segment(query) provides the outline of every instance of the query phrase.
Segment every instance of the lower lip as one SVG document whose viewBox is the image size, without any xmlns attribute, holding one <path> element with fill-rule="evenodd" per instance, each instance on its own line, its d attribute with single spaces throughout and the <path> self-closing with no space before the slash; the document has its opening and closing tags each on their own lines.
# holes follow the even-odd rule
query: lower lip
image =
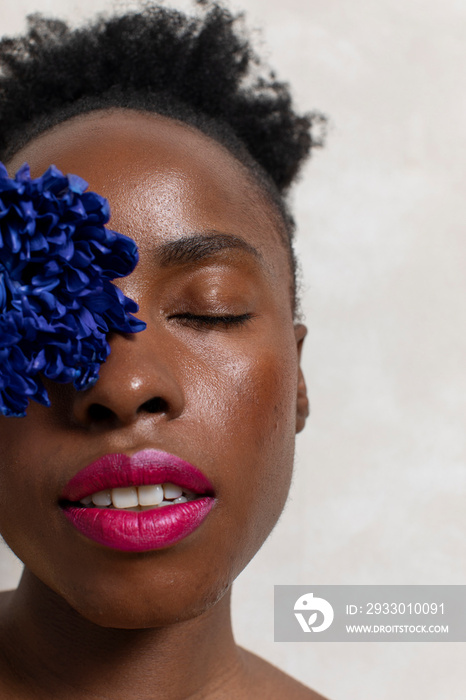
<svg viewBox="0 0 466 700">
<path fill-rule="evenodd" d="M 104 546 L 121 551 L 142 552 L 165 548 L 175 544 L 192 533 L 201 525 L 215 503 L 214 497 L 202 497 L 191 501 L 139 512 L 102 508 L 91 508 L 68 505 L 64 508 L 64 514 L 77 530 L 86 537 Z"/>
</svg>

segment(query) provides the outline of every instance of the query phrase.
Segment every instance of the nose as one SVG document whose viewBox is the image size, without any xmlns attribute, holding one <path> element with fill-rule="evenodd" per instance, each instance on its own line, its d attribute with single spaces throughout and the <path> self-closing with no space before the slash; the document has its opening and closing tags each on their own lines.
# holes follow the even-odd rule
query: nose
<svg viewBox="0 0 466 700">
<path fill-rule="evenodd" d="M 75 422 L 84 427 L 94 426 L 98 424 L 113 427 L 127 426 L 150 414 L 157 414 L 169 420 L 178 417 L 184 409 L 184 394 L 176 374 L 175 353 L 158 341 L 149 327 L 140 333 L 128 335 L 114 335 L 110 340 L 111 352 L 105 363 L 101 366 L 98 380 L 95 385 L 84 391 L 74 393 L 73 416 Z"/>
</svg>

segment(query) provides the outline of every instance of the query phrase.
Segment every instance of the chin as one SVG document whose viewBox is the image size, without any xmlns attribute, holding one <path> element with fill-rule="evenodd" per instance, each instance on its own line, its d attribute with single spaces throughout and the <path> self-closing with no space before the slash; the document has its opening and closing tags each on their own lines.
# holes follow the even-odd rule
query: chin
<svg viewBox="0 0 466 700">
<path fill-rule="evenodd" d="M 102 628 L 125 629 L 145 629 L 166 627 L 193 619 L 205 614 L 229 592 L 232 582 L 230 578 L 213 580 L 212 577 L 199 577 L 194 581 L 192 576 L 164 577 L 162 581 L 155 573 L 152 579 L 137 583 L 119 578 L 118 582 L 106 580 L 89 582 L 86 586 L 74 586 L 69 590 L 55 590 L 54 592 L 61 600 L 57 601 L 60 607 L 65 606 L 72 609 L 81 618 Z"/>
</svg>

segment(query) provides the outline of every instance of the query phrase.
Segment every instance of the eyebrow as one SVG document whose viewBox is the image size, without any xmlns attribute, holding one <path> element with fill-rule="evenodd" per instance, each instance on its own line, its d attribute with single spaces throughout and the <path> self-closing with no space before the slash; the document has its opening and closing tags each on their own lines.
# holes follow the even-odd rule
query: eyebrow
<svg viewBox="0 0 466 700">
<path fill-rule="evenodd" d="M 157 252 L 159 259 L 159 263 L 161 267 L 166 267 L 174 265 L 182 265 L 199 262 L 207 258 L 215 256 L 216 254 L 225 250 L 229 250 L 238 249 L 244 251 L 261 261 L 263 260 L 261 253 L 254 247 L 242 238 L 237 236 L 212 230 L 205 233 L 198 233 L 175 240 L 167 242 L 158 247 Z"/>
</svg>

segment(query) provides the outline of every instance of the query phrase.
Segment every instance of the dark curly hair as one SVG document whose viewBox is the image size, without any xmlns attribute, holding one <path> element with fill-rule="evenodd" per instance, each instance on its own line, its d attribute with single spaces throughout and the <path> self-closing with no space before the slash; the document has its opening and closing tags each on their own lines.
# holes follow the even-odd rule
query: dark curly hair
<svg viewBox="0 0 466 700">
<path fill-rule="evenodd" d="M 262 66 L 243 31 L 241 14 L 233 15 L 215 2 L 197 1 L 205 10 L 201 16 L 190 17 L 176 10 L 149 4 L 139 11 L 109 18 L 104 16 L 81 28 L 71 30 L 64 22 L 36 15 L 28 16 L 28 31 L 24 36 L 0 40 L 0 160 L 6 161 L 31 139 L 47 129 L 78 114 L 109 107 L 120 107 L 154 112 L 178 119 L 195 126 L 224 145 L 253 172 L 279 211 L 285 224 L 284 242 L 289 252 L 294 277 L 296 269 L 292 246 L 294 225 L 283 198 L 312 147 L 322 144 L 312 137 L 312 124 L 324 118 L 316 113 L 299 116 L 293 109 L 288 85 L 275 79 L 274 74 Z"/>
</svg>

